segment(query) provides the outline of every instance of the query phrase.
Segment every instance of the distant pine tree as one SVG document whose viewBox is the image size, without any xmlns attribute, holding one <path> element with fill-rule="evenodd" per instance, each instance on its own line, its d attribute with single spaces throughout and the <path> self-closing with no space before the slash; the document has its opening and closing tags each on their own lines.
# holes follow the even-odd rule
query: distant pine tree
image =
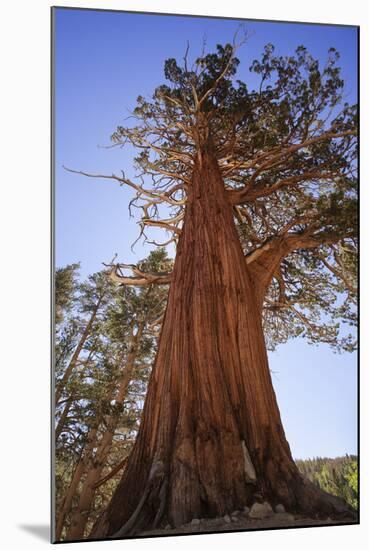
<svg viewBox="0 0 369 550">
<path fill-rule="evenodd" d="M 296 463 L 301 473 L 316 485 L 325 491 L 342 498 L 354 508 L 358 509 L 358 464 L 356 455 L 347 455 L 343 457 L 329 458 L 316 457 L 312 459 L 302 460 L 297 460 Z"/>
<path fill-rule="evenodd" d="M 65 314 L 56 333 L 56 360 L 55 371 L 57 400 L 55 413 L 56 427 L 55 433 L 56 451 L 55 461 L 56 495 L 56 520 L 55 539 L 60 540 L 75 540 L 83 537 L 111 498 L 117 483 L 136 436 L 154 353 L 157 343 L 158 332 L 166 304 L 168 290 L 166 286 L 149 285 L 138 289 L 115 285 L 107 269 L 89 276 L 86 281 L 79 283 L 74 278 L 75 272 L 68 266 L 57 270 L 63 278 L 64 308 Z M 138 266 L 146 271 L 171 268 L 171 261 L 163 248 L 152 252 Z"/>
</svg>

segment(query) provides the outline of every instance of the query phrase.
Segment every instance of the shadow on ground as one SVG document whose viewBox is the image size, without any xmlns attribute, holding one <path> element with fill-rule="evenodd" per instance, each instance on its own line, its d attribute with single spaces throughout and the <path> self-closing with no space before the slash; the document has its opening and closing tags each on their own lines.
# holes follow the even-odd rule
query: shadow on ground
<svg viewBox="0 0 369 550">
<path fill-rule="evenodd" d="M 30 533 L 39 539 L 49 542 L 50 540 L 50 529 L 49 525 L 44 524 L 42 525 L 26 525 L 22 524 L 24 525 L 19 525 L 19 528 Z"/>
</svg>

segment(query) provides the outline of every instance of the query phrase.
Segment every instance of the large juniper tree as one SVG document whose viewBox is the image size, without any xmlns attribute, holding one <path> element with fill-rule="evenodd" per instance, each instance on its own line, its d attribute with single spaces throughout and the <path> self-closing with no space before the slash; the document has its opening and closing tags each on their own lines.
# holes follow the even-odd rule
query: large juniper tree
<svg viewBox="0 0 369 550">
<path fill-rule="evenodd" d="M 170 282 L 169 298 L 138 437 L 121 481 L 107 509 L 93 529 L 92 537 L 121 536 L 168 522 L 176 527 L 196 517 L 221 515 L 253 502 L 256 493 L 274 503 L 281 502 L 290 510 L 322 515 L 346 512 L 342 503 L 305 481 L 294 463 L 283 429 L 268 366 L 263 319 L 271 345 L 305 331 L 312 341 L 327 341 L 351 350 L 353 344 L 349 336 L 338 342 L 337 318 L 354 322 L 356 226 L 356 107 L 343 103 L 344 91 L 335 49 L 330 49 L 324 67 L 300 45 L 293 56 L 276 56 L 272 45 L 267 45 L 260 61 L 255 61 L 249 69 L 259 77 L 259 84 L 253 90 L 235 77 L 239 61 L 235 56 L 236 46 L 227 44 L 212 54 L 202 54 L 190 68 L 187 51 L 181 67 L 173 58 L 165 62 L 165 77 L 169 83 L 157 87 L 151 99 L 138 98 L 133 124 L 118 127 L 112 137 L 115 146 L 133 145 L 139 152 L 135 162 L 139 171 L 137 181 L 122 175 L 92 175 L 112 179 L 135 190 L 133 204 L 142 208 L 141 233 L 147 240 L 150 227 L 161 227 L 170 232 L 170 240 L 178 245 L 173 273 L 149 273 L 140 266 L 115 265 L 114 277 L 120 284 L 141 285 Z M 318 321 L 323 310 L 325 322 L 334 321 L 328 327 Z"/>
</svg>

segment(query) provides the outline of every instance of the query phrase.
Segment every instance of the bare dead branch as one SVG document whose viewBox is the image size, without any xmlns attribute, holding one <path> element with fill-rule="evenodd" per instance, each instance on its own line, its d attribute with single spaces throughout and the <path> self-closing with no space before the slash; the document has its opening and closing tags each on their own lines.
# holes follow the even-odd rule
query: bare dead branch
<svg viewBox="0 0 369 550">
<path fill-rule="evenodd" d="M 108 179 L 117 181 L 121 184 L 125 184 L 136 190 L 139 194 L 151 198 L 166 202 L 174 206 L 178 206 L 178 201 L 173 200 L 167 194 L 145 189 L 141 186 L 124 177 L 119 177 L 115 175 L 93 174 L 81 171 L 71 169 L 64 166 L 62 167 L 69 172 L 79 174 L 91 178 L 104 179 Z"/>
<path fill-rule="evenodd" d="M 170 284 L 171 280 L 171 273 L 163 272 L 156 273 L 143 271 L 133 264 L 125 264 L 119 263 L 112 266 L 110 277 L 114 283 L 120 286 L 126 285 L 129 286 L 148 286 L 154 284 Z M 122 270 L 129 269 L 134 273 L 134 276 L 125 276 Z"/>
</svg>

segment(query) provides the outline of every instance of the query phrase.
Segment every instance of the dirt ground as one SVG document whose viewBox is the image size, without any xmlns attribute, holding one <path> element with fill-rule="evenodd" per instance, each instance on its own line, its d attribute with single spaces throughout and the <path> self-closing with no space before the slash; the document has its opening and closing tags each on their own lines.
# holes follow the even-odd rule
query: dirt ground
<svg viewBox="0 0 369 550">
<path fill-rule="evenodd" d="M 158 529 L 150 531 L 142 532 L 137 536 L 146 536 L 171 535 L 191 533 L 193 534 L 200 533 L 223 532 L 241 530 L 252 530 L 273 528 L 296 527 L 304 527 L 313 526 L 354 524 L 358 522 L 354 520 L 338 520 L 329 518 L 324 520 L 320 519 L 314 519 L 302 516 L 286 514 L 286 517 L 281 517 L 276 514 L 268 518 L 260 519 L 252 519 L 248 517 L 240 516 L 236 519 L 232 518 L 230 523 L 226 522 L 224 518 L 202 519 L 199 524 L 194 525 L 190 523 L 177 528 Z"/>
</svg>

